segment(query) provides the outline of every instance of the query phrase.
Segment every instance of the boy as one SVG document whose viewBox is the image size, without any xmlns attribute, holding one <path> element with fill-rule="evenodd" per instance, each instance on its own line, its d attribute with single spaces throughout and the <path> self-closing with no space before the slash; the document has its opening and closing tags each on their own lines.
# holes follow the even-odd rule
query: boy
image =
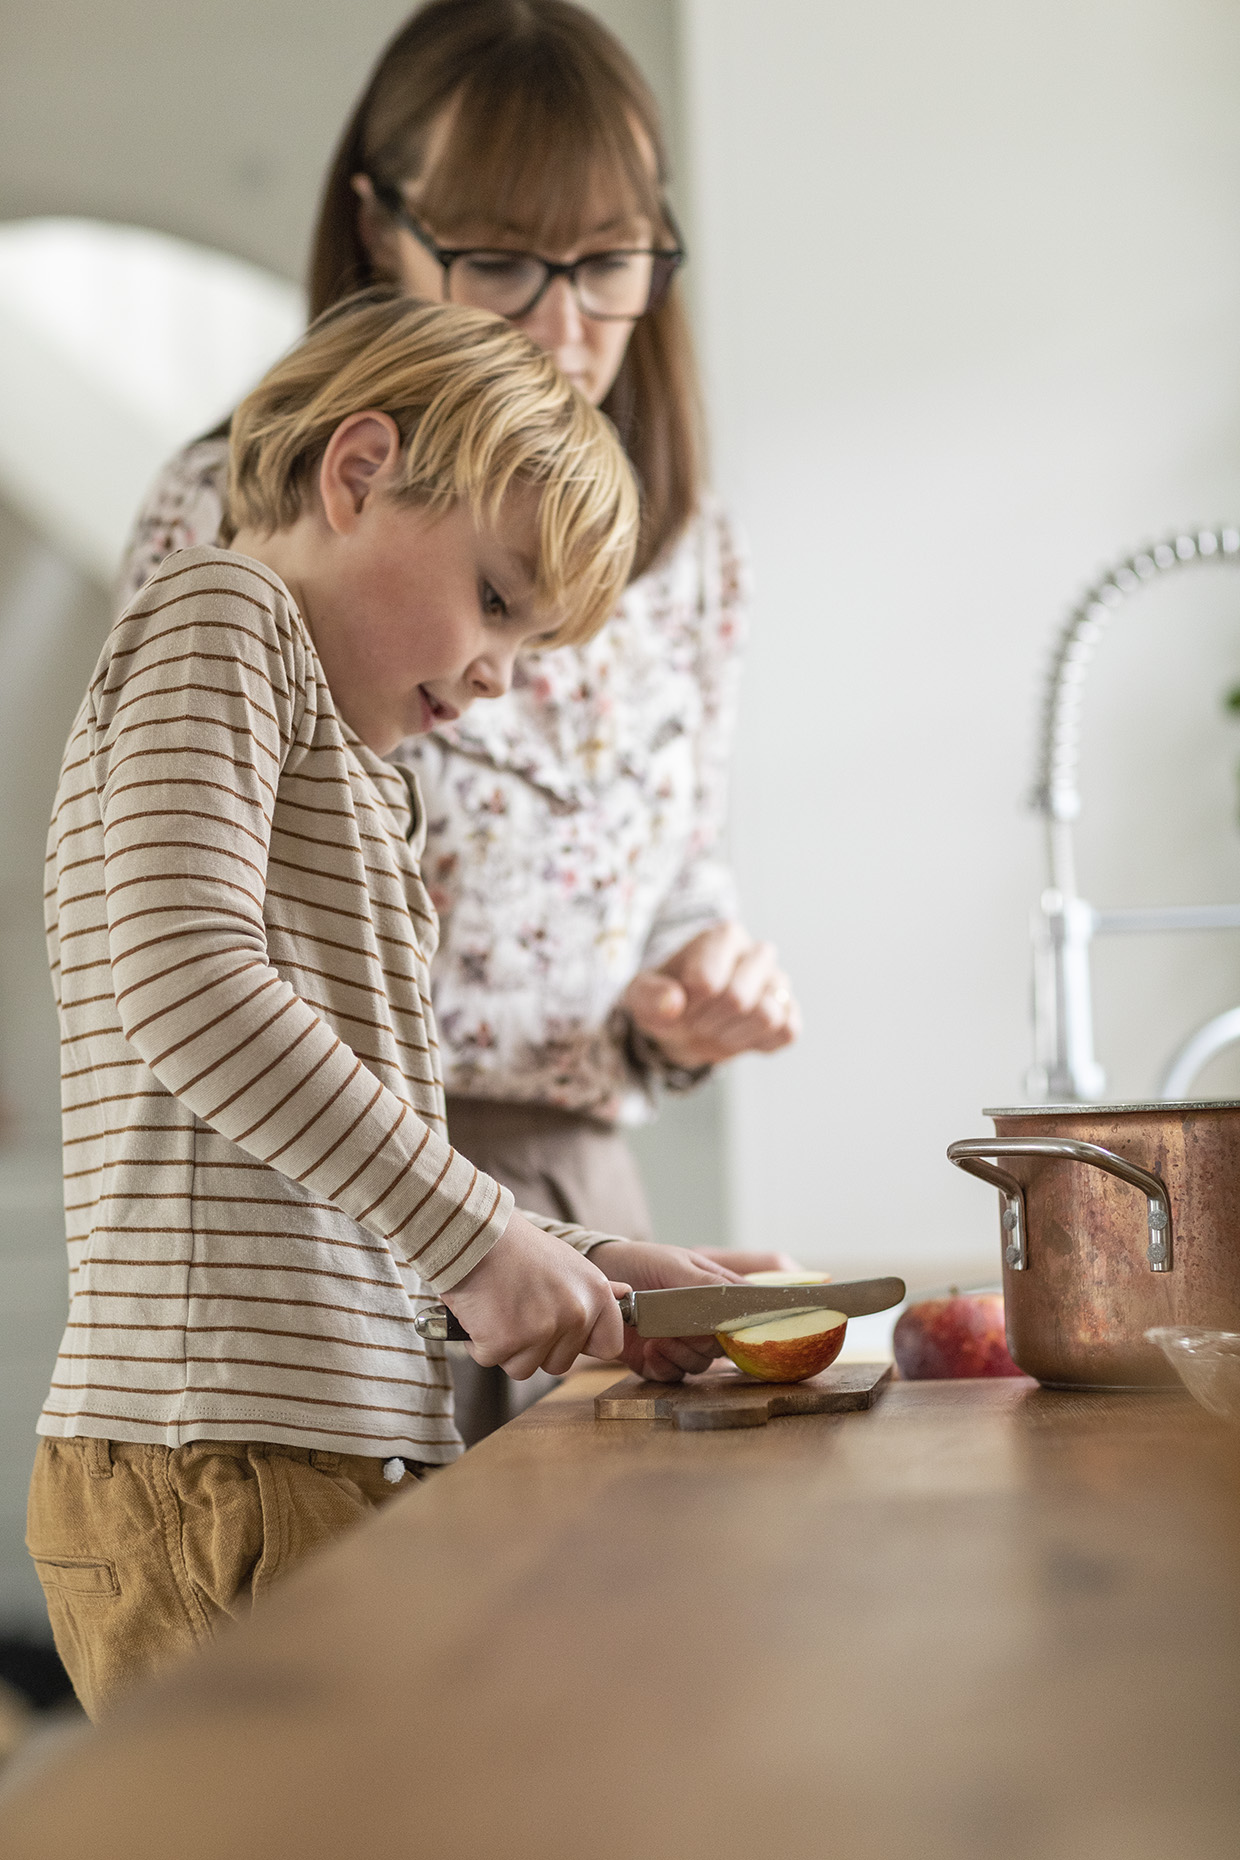
<svg viewBox="0 0 1240 1860">
<path fill-rule="evenodd" d="M 638 510 L 630 469 L 608 425 L 522 335 L 481 313 L 372 292 L 321 319 L 238 410 L 231 432 L 230 549 L 198 548 L 170 558 L 115 625 L 69 739 L 49 842 L 49 943 L 60 1014 L 71 1310 L 47 1405 L 30 1497 L 28 1541 L 45 1588 L 58 1646 L 88 1712 L 240 1612 L 299 1556 L 340 1532 L 414 1475 L 459 1453 L 444 1353 L 412 1329 L 419 1298 L 446 1296 L 482 1362 L 562 1373 L 583 1349 L 669 1377 L 707 1364 L 711 1343 L 626 1344 L 615 1288 L 734 1277 L 705 1259 L 529 1218 L 448 1143 L 428 975 L 437 924 L 417 866 L 424 827 L 416 788 L 382 758 L 403 738 L 506 689 L 520 647 L 588 638 L 613 609 L 631 564 Z"/>
</svg>

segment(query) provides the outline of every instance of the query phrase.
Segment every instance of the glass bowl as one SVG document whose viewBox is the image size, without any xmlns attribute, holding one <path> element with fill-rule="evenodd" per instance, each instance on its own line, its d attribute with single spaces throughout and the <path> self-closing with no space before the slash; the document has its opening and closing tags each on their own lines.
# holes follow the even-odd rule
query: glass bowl
<svg viewBox="0 0 1240 1860">
<path fill-rule="evenodd" d="M 1184 1327 L 1157 1327 L 1146 1330 L 1144 1338 L 1161 1349 L 1191 1395 L 1212 1415 L 1240 1426 L 1240 1333 Z"/>
</svg>

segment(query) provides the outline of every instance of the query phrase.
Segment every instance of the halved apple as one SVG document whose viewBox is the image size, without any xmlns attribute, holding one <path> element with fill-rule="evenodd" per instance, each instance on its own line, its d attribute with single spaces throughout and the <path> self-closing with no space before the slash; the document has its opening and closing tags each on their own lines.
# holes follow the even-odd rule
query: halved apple
<svg viewBox="0 0 1240 1860">
<path fill-rule="evenodd" d="M 801 1381 L 819 1373 L 834 1361 L 843 1345 L 847 1322 L 846 1315 L 835 1311 L 794 1309 L 765 1316 L 760 1321 L 740 1320 L 716 1333 L 718 1343 L 740 1370 L 759 1379 L 783 1382 Z"/>
</svg>

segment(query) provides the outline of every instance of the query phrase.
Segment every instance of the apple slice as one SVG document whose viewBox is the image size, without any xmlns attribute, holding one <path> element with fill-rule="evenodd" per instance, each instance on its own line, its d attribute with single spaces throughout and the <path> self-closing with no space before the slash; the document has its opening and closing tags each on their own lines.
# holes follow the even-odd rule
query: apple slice
<svg viewBox="0 0 1240 1860">
<path fill-rule="evenodd" d="M 779 1287 L 803 1284 L 817 1284 L 829 1282 L 830 1273 L 808 1270 L 792 1272 L 770 1270 L 754 1272 L 743 1275 L 745 1282 L 756 1285 Z"/>
<path fill-rule="evenodd" d="M 783 1382 L 804 1381 L 833 1363 L 843 1345 L 847 1322 L 845 1314 L 824 1309 L 794 1310 L 768 1315 L 757 1323 L 741 1320 L 716 1333 L 718 1343 L 740 1370 L 759 1379 Z"/>
</svg>

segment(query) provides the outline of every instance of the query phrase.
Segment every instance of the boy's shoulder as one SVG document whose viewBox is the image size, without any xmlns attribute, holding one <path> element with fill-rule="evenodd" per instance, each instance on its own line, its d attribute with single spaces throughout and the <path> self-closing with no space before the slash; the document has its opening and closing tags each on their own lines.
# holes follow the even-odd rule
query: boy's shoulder
<svg viewBox="0 0 1240 1860">
<path fill-rule="evenodd" d="M 169 554 L 143 588 L 132 598 L 119 617 L 118 624 L 159 612 L 191 598 L 238 597 L 284 618 L 297 615 L 296 604 L 289 589 L 272 568 L 220 546 L 203 544 Z"/>
<path fill-rule="evenodd" d="M 118 714 L 159 691 L 193 693 L 196 702 L 240 698 L 270 711 L 272 700 L 292 704 L 297 715 L 315 685 L 313 645 L 290 590 L 276 572 L 257 560 L 214 545 L 201 545 L 171 554 L 113 623 L 102 651 L 86 699 L 105 730 Z"/>
</svg>

